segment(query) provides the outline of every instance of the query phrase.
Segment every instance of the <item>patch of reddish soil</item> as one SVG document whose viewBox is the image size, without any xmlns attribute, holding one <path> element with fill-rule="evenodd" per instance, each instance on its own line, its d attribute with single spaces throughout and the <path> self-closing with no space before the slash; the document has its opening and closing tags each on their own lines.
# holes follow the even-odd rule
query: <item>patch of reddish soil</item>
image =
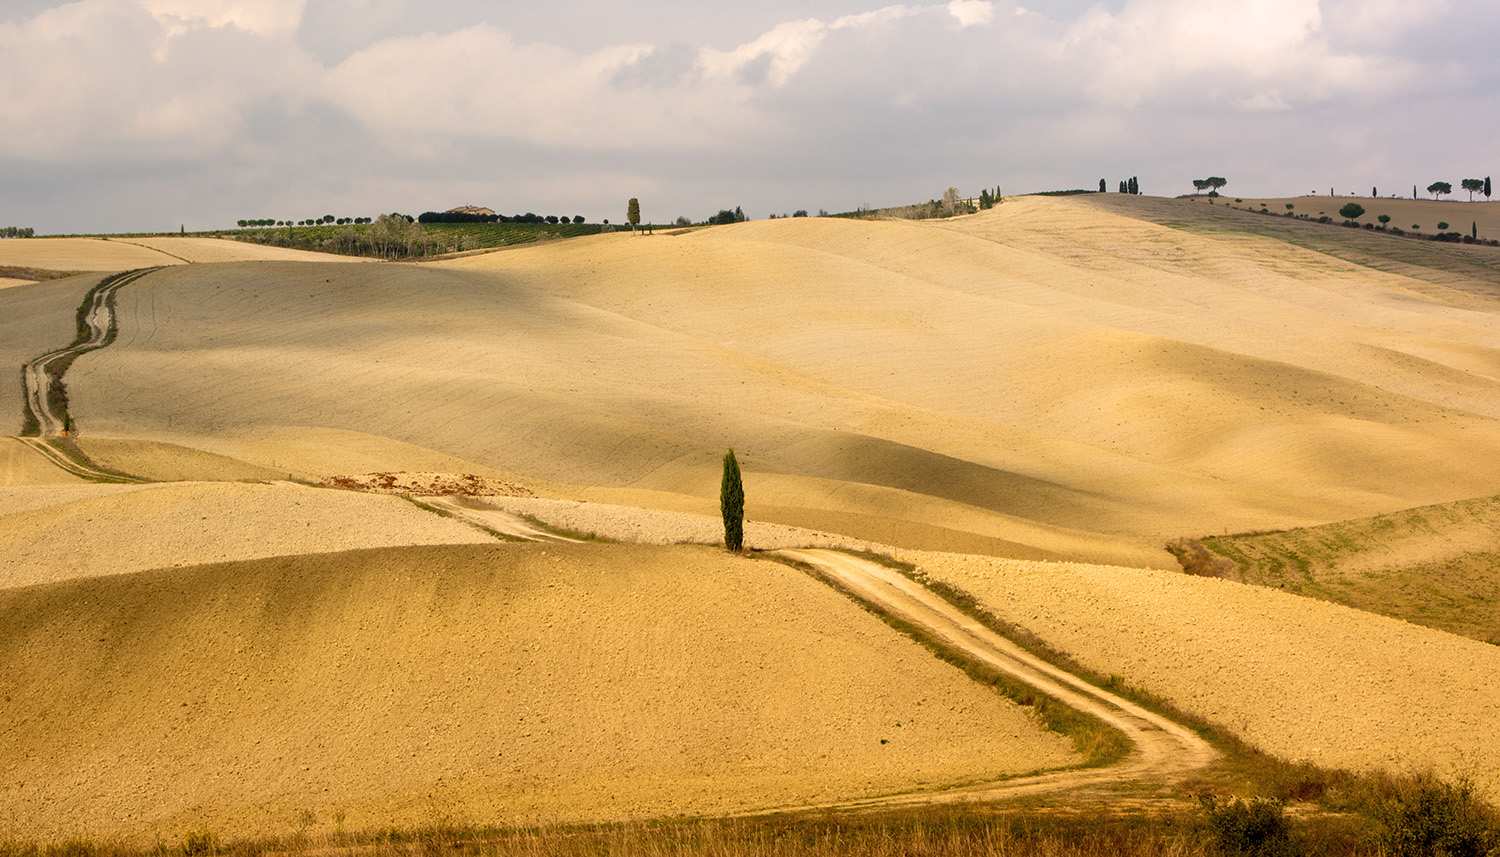
<svg viewBox="0 0 1500 857">
<path fill-rule="evenodd" d="M 501 496 L 530 498 L 536 496 L 528 489 L 502 480 L 469 474 L 454 474 L 392 471 L 357 475 L 338 475 L 325 478 L 320 484 L 329 487 L 375 493 L 416 495 L 421 496 Z"/>
</svg>

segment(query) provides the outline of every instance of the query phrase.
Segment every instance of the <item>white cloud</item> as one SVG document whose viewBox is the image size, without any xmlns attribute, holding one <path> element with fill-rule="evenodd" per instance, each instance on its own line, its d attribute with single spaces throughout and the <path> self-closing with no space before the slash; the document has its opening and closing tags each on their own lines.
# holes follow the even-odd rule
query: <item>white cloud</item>
<svg viewBox="0 0 1500 857">
<path fill-rule="evenodd" d="M 1361 94 L 1400 85 L 1411 76 L 1404 64 L 1335 51 L 1327 40 L 1319 3 L 1299 0 L 1130 0 L 1117 14 L 1097 5 L 1072 24 L 1062 45 L 1066 54 L 1088 73 L 1079 83 L 1103 101 L 1131 105 L 1160 100 L 1195 99 L 1205 107 L 1239 106 L 1249 110 L 1280 109 L 1293 104 Z"/>
<path fill-rule="evenodd" d="M 515 140 L 537 145 L 587 149 L 649 145 L 696 144 L 744 128 L 734 116 L 735 87 L 690 80 L 675 85 L 621 89 L 614 84 L 626 70 L 654 53 L 648 45 L 618 45 L 582 55 L 551 45 L 517 45 L 507 33 L 483 23 L 454 33 L 387 40 L 358 51 L 327 74 L 320 88 L 322 97 L 391 139 L 469 138 L 479 140 Z"/>
<path fill-rule="evenodd" d="M 786 85 L 799 70 L 811 60 L 830 33 L 887 24 L 920 13 L 920 7 L 893 5 L 863 13 L 842 16 L 829 23 L 815 18 L 788 22 L 778 25 L 757 38 L 730 51 L 702 50 L 698 62 L 709 77 L 726 78 L 742 74 L 747 68 L 760 61 L 768 62 L 767 82 L 777 87 Z M 954 5 L 967 6 L 975 5 L 974 0 L 955 0 Z M 989 6 L 980 1 L 979 6 Z"/>
<path fill-rule="evenodd" d="M 769 59 L 768 81 L 777 86 L 784 85 L 814 54 L 829 30 L 829 26 L 816 18 L 780 24 L 755 40 L 725 52 L 706 49 L 700 54 L 700 65 L 710 77 L 724 78 L 741 73 L 746 67 L 759 60 Z"/>
<path fill-rule="evenodd" d="M 232 26 L 250 33 L 270 37 L 285 37 L 297 31 L 307 0 L 139 0 L 141 6 L 168 27 L 169 32 L 174 35 L 198 26 L 223 27 Z"/>
<path fill-rule="evenodd" d="M 268 39 L 237 28 L 163 20 L 134 3 L 117 0 L 86 0 L 49 10 L 31 20 L 0 28 L 0 128 L 0 154 L 45 161 L 102 158 L 119 162 L 214 156 L 244 128 L 246 107 L 264 99 L 296 101 L 295 83 L 316 74 L 316 67 L 289 41 Z"/>
<path fill-rule="evenodd" d="M 993 19 L 994 8 L 992 3 L 985 0 L 952 0 L 947 6 L 947 10 L 958 22 L 961 27 L 967 27 L 988 24 Z"/>
</svg>

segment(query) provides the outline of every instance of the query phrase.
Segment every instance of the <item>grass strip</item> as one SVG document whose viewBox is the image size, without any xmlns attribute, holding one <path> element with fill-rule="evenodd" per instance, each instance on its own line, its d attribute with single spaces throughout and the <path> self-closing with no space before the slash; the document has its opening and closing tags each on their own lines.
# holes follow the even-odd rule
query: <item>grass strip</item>
<svg viewBox="0 0 1500 857">
<path fill-rule="evenodd" d="M 21 379 L 23 406 L 21 428 L 19 436 L 24 437 L 40 436 L 41 428 L 38 415 L 33 412 L 26 385 L 27 368 L 24 364 L 21 368 Z"/>
<path fill-rule="evenodd" d="M 409 494 L 399 494 L 398 496 L 420 509 L 436 515 L 463 523 L 483 532 L 500 541 L 509 542 L 524 542 L 528 540 L 502 532 L 477 522 L 424 502 Z"/>
<path fill-rule="evenodd" d="M 1221 829 L 1196 801 L 1164 806 L 1098 803 L 1067 807 L 936 805 L 844 813 L 825 811 L 730 819 L 669 819 L 609 824 L 566 824 L 541 827 L 476 825 L 448 820 L 354 832 L 345 830 L 338 810 L 331 825 L 311 810 L 302 811 L 296 832 L 227 842 L 205 827 L 147 846 L 81 837 L 48 843 L 0 840 L 0 857 L 435 857 L 595 857 L 1007 857 L 1025 855 L 1061 857 L 1220 857 L 1237 854 L 1355 857 L 1408 854 L 1469 854 L 1470 850 L 1424 849 L 1438 833 L 1456 830 L 1480 848 L 1493 843 L 1494 815 L 1466 802 L 1462 789 L 1446 790 L 1416 776 L 1403 782 L 1382 811 L 1366 816 L 1276 813 L 1284 835 L 1261 843 L 1239 831 Z M 1424 798 L 1440 799 L 1432 811 L 1421 811 Z"/>
<path fill-rule="evenodd" d="M 26 280 L 37 282 L 59 279 L 75 276 L 85 272 L 55 270 L 23 266 L 10 266 L 0 265 L 0 279 L 9 279 Z"/>
<path fill-rule="evenodd" d="M 102 466 L 95 462 L 77 446 L 76 442 L 70 437 L 42 439 L 48 446 L 62 455 L 82 471 L 76 475 L 89 481 L 110 484 L 137 484 L 151 481 L 144 478 Z"/>
</svg>

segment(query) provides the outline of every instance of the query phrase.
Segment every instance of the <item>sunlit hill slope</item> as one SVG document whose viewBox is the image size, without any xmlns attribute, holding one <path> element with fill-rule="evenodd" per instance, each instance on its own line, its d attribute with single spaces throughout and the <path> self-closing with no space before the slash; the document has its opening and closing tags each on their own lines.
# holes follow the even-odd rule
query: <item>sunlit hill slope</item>
<svg viewBox="0 0 1500 857">
<path fill-rule="evenodd" d="M 1122 199 L 1012 199 L 993 211 L 940 223 L 783 219 L 667 236 L 609 235 L 422 266 L 272 263 L 180 266 L 153 274 L 121 293 L 118 342 L 78 360 L 69 376 L 74 416 L 87 435 L 161 437 L 300 475 L 330 469 L 311 430 L 338 429 L 404 442 L 544 483 L 599 488 L 592 495 L 711 508 L 723 449 L 734 447 L 747 467 L 752 515 L 925 547 L 1171 565 L 1160 544 L 1172 535 L 1317 523 L 1500 491 L 1500 319 L 1481 276 L 1396 274 L 1319 249 L 1316 235 L 1346 232 L 1331 226 L 1295 242 L 1242 229 L 1161 225 Z M 1208 207 L 1149 200 L 1183 220 Z M 289 443 L 278 449 L 263 440 L 272 429 Z"/>
</svg>

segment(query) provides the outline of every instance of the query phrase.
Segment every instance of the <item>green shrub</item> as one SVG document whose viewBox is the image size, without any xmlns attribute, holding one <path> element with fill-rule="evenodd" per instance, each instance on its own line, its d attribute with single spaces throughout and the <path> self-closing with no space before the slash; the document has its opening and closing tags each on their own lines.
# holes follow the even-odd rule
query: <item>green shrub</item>
<svg viewBox="0 0 1500 857">
<path fill-rule="evenodd" d="M 181 845 L 181 853 L 186 857 L 199 857 L 203 855 L 219 854 L 221 847 L 219 836 L 210 830 L 205 829 L 189 833 L 183 838 Z"/>
<path fill-rule="evenodd" d="M 1376 808 L 1375 814 L 1382 827 L 1380 841 L 1384 853 L 1393 857 L 1484 857 L 1494 849 L 1500 849 L 1500 819 L 1475 793 L 1473 783 L 1462 777 L 1455 783 L 1447 783 L 1430 776 L 1422 776 L 1401 788 L 1395 795 Z"/>
<path fill-rule="evenodd" d="M 1219 848 L 1226 854 L 1249 855 L 1279 855 L 1292 853 L 1290 831 L 1282 801 L 1273 799 L 1256 798 L 1246 802 L 1237 797 L 1222 801 L 1213 795 L 1201 795 L 1199 799 Z"/>
</svg>

